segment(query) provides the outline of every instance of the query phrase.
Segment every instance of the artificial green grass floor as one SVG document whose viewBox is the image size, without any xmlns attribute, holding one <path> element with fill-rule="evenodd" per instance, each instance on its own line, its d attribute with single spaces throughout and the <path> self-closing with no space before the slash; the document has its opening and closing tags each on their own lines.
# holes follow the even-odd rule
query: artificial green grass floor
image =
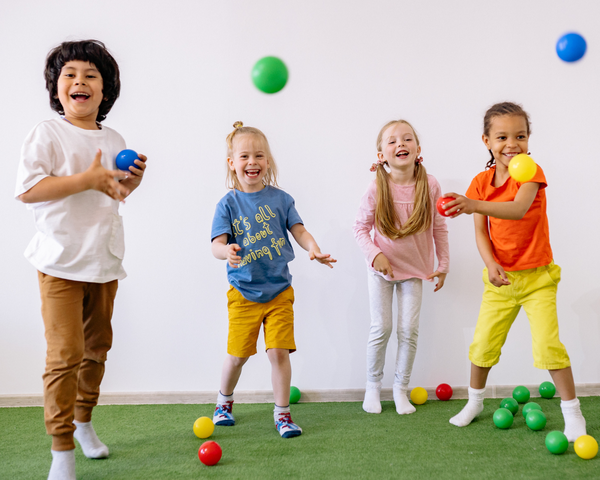
<svg viewBox="0 0 600 480">
<path fill-rule="evenodd" d="M 493 425 L 492 416 L 501 399 L 485 399 L 485 410 L 469 427 L 459 428 L 447 423 L 465 404 L 467 400 L 431 401 L 417 408 L 416 414 L 399 416 L 392 402 L 383 402 L 383 413 L 378 415 L 364 413 L 360 403 L 302 403 L 292 406 L 292 417 L 305 431 L 300 437 L 282 440 L 274 427 L 271 404 L 236 404 L 234 408 L 237 424 L 233 427 L 217 427 L 209 440 L 217 441 L 223 449 L 223 457 L 216 466 L 206 467 L 197 458 L 198 447 L 205 441 L 194 436 L 192 426 L 198 416 L 212 416 L 214 405 L 173 405 L 99 406 L 94 411 L 94 424 L 99 437 L 110 447 L 110 458 L 101 460 L 91 460 L 84 457 L 80 449 L 76 448 L 77 478 L 81 480 L 155 480 L 210 478 L 243 479 L 278 479 L 282 478 L 323 479 L 361 478 L 462 479 L 585 479 L 600 478 L 600 455 L 591 460 L 580 459 L 574 452 L 572 443 L 564 455 L 553 455 L 545 448 L 544 439 L 547 432 L 564 429 L 558 398 L 549 400 L 536 398 L 549 419 L 545 430 L 534 432 L 527 427 L 520 409 L 511 428 L 502 431 Z M 42 408 L 0 408 L 0 479 L 46 479 L 51 462 L 50 439 L 45 433 Z M 600 397 L 584 397 L 580 399 L 589 434 L 600 440 Z"/>
</svg>

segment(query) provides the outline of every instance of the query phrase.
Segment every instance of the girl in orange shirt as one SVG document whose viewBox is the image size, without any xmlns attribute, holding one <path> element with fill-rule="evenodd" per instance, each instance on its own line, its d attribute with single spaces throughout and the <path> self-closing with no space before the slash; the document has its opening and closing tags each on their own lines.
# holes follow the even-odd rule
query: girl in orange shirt
<svg viewBox="0 0 600 480">
<path fill-rule="evenodd" d="M 474 214 L 477 247 L 486 266 L 483 276 L 485 287 L 479 316 L 469 356 L 472 363 L 468 402 L 461 412 L 449 420 L 458 427 L 469 425 L 483 410 L 483 401 L 488 374 L 492 366 L 498 363 L 502 347 L 512 324 L 522 305 L 528 317 L 532 334 L 534 367 L 549 370 L 561 396 L 561 407 L 565 423 L 565 434 L 571 443 L 586 433 L 586 423 L 580 409 L 568 355 L 559 337 L 556 301 L 557 286 L 560 280 L 560 267 L 554 263 L 549 238 L 545 190 L 547 183 L 542 170 L 538 165 L 536 175 L 529 182 L 519 183 L 509 176 L 508 165 L 514 155 L 528 152 L 528 142 L 530 134 L 529 115 L 518 105 L 506 102 L 494 105 L 485 113 L 483 140 L 491 155 L 485 171 L 475 177 L 465 196 L 453 193 L 445 194 L 456 199 L 446 204 L 447 215 L 455 217 L 461 214 Z"/>
</svg>

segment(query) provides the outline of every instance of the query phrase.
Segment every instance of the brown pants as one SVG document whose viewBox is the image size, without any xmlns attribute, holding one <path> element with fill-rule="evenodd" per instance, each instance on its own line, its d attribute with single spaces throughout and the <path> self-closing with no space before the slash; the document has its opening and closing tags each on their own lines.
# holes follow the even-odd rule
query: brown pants
<svg viewBox="0 0 600 480">
<path fill-rule="evenodd" d="M 91 421 L 92 409 L 97 404 L 107 353 L 112 344 L 112 332 L 111 321 L 114 300 L 118 286 L 117 280 L 102 284 L 65 280 L 38 272 L 47 347 L 46 368 L 43 376 L 44 386 L 44 414 L 47 433 L 53 436 L 52 449 L 56 451 L 71 450 L 75 448 L 73 433 L 75 429 L 73 421 L 87 422 Z"/>
</svg>

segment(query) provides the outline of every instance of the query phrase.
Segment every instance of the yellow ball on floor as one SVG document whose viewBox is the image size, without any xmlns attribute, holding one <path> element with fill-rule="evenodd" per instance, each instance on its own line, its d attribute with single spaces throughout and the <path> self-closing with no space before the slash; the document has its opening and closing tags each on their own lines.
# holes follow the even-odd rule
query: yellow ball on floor
<svg viewBox="0 0 600 480">
<path fill-rule="evenodd" d="M 592 459 L 597 455 L 599 447 L 598 448 L 598 443 L 595 438 L 589 435 L 585 435 L 578 437 L 574 444 L 574 448 L 575 452 L 580 458 L 585 459 Z"/>
<path fill-rule="evenodd" d="M 208 417 L 203 416 L 203 417 L 198 418 L 195 422 L 193 426 L 193 430 L 196 436 L 202 439 L 210 437 L 214 430 L 214 424 L 212 420 Z"/>
<path fill-rule="evenodd" d="M 416 387 L 411 391 L 410 398 L 411 400 L 414 404 L 419 405 L 424 404 L 427 400 L 428 396 L 427 392 L 424 388 L 420 387 Z"/>
</svg>

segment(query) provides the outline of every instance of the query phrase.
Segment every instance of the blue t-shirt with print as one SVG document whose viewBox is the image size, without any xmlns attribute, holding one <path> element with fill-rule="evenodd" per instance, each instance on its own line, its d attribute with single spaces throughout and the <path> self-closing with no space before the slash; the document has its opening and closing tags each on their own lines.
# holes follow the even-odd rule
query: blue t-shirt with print
<svg viewBox="0 0 600 480">
<path fill-rule="evenodd" d="M 295 257 L 287 232 L 294 224 L 303 223 L 296 209 L 294 200 L 290 195 L 275 187 L 267 186 L 259 192 L 247 193 L 236 190 L 231 191 L 221 199 L 217 205 L 212 225 L 211 240 L 223 234 L 228 234 L 228 244 L 236 243 L 242 248 L 237 254 L 243 259 L 238 268 L 233 268 L 227 264 L 228 282 L 248 300 L 259 303 L 266 303 L 272 300 L 291 285 L 291 275 L 287 266 Z"/>
</svg>

